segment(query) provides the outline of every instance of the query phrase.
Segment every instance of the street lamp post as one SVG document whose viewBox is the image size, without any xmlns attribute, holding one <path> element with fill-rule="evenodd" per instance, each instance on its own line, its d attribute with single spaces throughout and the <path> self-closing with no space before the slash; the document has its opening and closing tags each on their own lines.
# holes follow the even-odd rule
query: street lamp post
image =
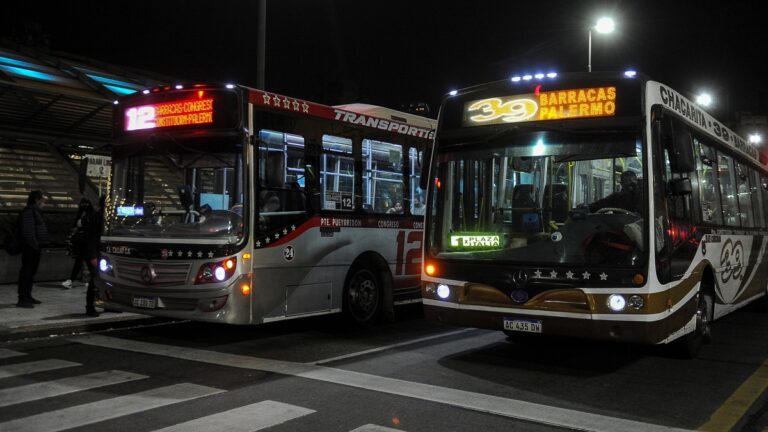
<svg viewBox="0 0 768 432">
<path fill-rule="evenodd" d="M 610 33 L 614 30 L 615 26 L 615 22 L 610 18 L 606 17 L 602 17 L 597 21 L 596 25 L 589 27 L 588 32 L 588 72 L 591 72 L 592 68 L 591 60 L 592 52 L 592 29 L 594 29 L 599 33 L 605 34 Z"/>
</svg>

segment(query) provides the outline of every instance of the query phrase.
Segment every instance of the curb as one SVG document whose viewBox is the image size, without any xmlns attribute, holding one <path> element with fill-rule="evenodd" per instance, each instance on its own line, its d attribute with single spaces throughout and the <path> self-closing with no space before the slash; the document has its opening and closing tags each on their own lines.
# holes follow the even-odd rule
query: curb
<svg viewBox="0 0 768 432">
<path fill-rule="evenodd" d="M 165 318 L 146 316 L 135 316 L 119 317 L 120 316 L 103 319 L 94 319 L 91 321 L 85 320 L 69 323 L 47 324 L 26 326 L 15 328 L 4 328 L 0 325 L 0 344 L 8 342 L 12 342 L 26 339 L 43 338 L 49 338 L 63 336 L 70 336 L 78 333 L 121 329 L 139 325 L 149 325 L 167 323 L 179 321 Z"/>
</svg>

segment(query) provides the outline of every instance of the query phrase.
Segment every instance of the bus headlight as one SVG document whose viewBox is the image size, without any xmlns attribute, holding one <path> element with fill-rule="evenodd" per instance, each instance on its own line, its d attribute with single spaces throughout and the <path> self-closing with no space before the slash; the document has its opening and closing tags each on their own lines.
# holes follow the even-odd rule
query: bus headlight
<svg viewBox="0 0 768 432">
<path fill-rule="evenodd" d="M 437 295 L 442 299 L 446 299 L 449 297 L 450 293 L 450 289 L 447 285 L 443 284 L 439 284 L 437 287 Z"/>
<path fill-rule="evenodd" d="M 633 295 L 629 297 L 628 302 L 628 306 L 633 309 L 638 310 L 642 309 L 644 305 L 644 300 L 642 296 L 638 295 Z"/>
<path fill-rule="evenodd" d="M 226 281 L 235 273 L 236 267 L 236 259 L 230 258 L 225 260 L 216 262 L 210 262 L 202 264 L 195 279 L 195 284 L 201 284 Z"/>
<path fill-rule="evenodd" d="M 102 273 L 105 273 L 111 275 L 112 273 L 112 266 L 110 262 L 107 258 L 103 257 L 101 257 L 98 263 L 99 269 Z"/>
<path fill-rule="evenodd" d="M 610 309 L 616 312 L 622 311 L 626 306 L 626 299 L 621 295 L 617 294 L 613 294 L 608 297 L 607 304 Z"/>
</svg>

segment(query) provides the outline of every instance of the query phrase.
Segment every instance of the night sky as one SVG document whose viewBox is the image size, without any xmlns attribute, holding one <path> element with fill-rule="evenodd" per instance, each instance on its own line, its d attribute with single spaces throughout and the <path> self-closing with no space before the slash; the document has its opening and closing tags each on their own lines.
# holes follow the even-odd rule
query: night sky
<svg viewBox="0 0 768 432">
<path fill-rule="evenodd" d="M 601 14 L 614 16 L 618 30 L 610 35 L 593 35 L 592 71 L 636 69 L 691 96 L 705 89 L 715 97 L 715 106 L 709 110 L 718 117 L 732 117 L 736 110 L 768 115 L 768 32 L 759 1 L 541 1 L 535 2 L 490 0 L 452 1 L 412 0 L 268 0 L 266 88 L 271 91 L 329 104 L 363 102 L 397 108 L 411 101 L 428 102 L 435 117 L 441 96 L 447 91 L 525 73 L 587 71 L 587 29 Z M 0 16 L 0 36 L 109 62 L 193 81 L 222 81 L 256 86 L 257 28 L 257 4 L 255 0 L 171 1 L 84 1 L 8 2 Z"/>
</svg>

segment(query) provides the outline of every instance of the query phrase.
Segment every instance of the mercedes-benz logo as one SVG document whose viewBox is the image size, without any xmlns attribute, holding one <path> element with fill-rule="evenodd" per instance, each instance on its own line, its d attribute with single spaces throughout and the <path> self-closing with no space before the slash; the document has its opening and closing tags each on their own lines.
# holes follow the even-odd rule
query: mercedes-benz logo
<svg viewBox="0 0 768 432">
<path fill-rule="evenodd" d="M 524 288 L 527 283 L 528 279 L 528 276 L 526 272 L 522 270 L 518 270 L 512 274 L 511 278 L 516 287 L 520 288 Z"/>
<path fill-rule="evenodd" d="M 154 269 L 151 265 L 147 265 L 141 268 L 140 274 L 142 281 L 146 284 L 150 284 L 155 279 L 157 275 Z"/>
</svg>

